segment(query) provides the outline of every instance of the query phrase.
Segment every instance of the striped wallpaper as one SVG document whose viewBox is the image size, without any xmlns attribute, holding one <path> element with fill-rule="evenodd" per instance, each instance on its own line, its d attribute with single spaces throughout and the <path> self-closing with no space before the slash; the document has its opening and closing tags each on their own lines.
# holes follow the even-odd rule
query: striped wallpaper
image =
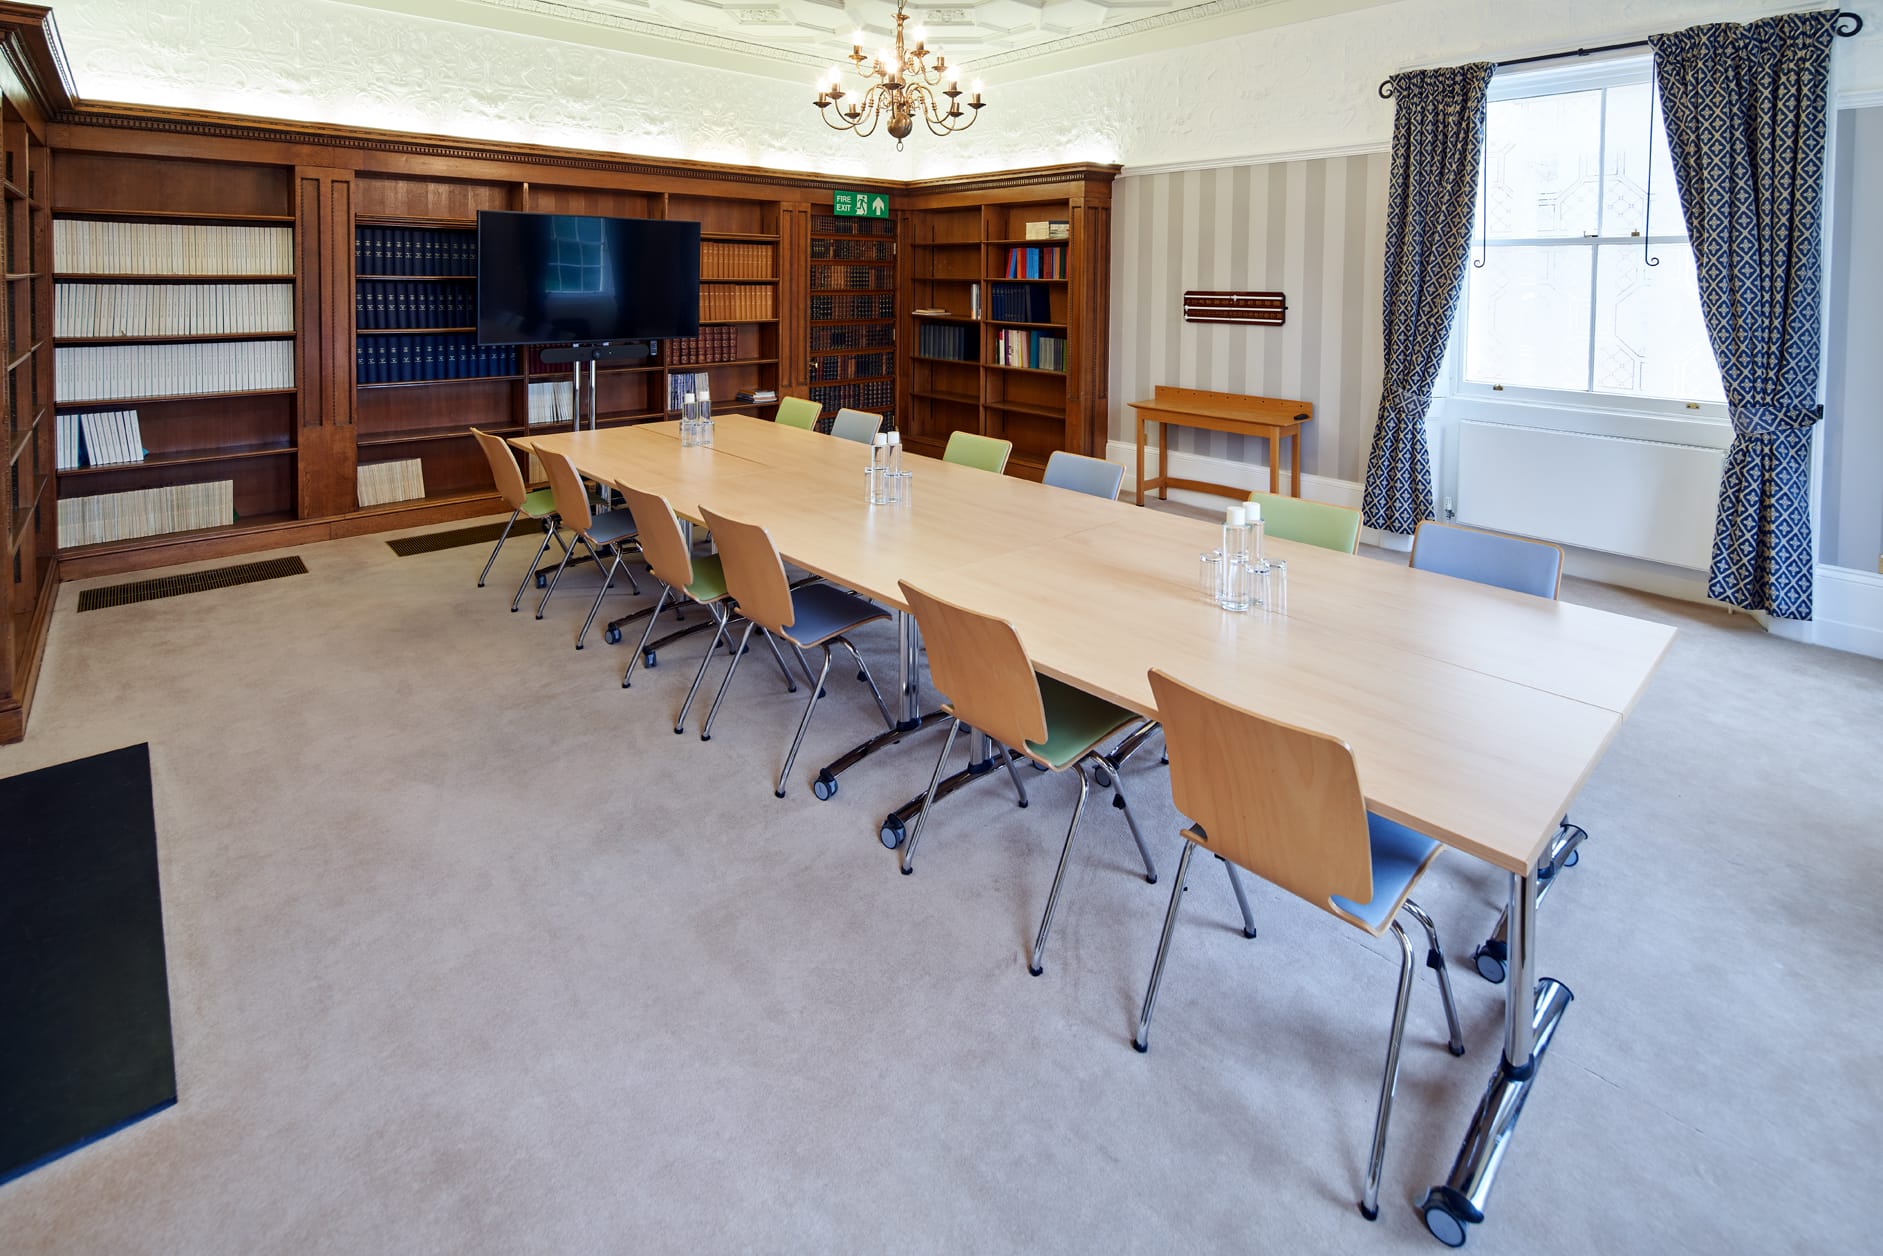
<svg viewBox="0 0 1883 1256">
<path fill-rule="evenodd" d="M 1148 397 L 1159 383 L 1311 401 L 1317 417 L 1302 433 L 1304 473 L 1354 482 L 1362 481 L 1379 399 L 1382 350 L 1380 321 L 1387 153 L 1379 153 L 1121 177 L 1115 184 L 1112 257 L 1111 438 L 1128 442 L 1136 438 L 1130 401 Z M 1185 324 L 1180 303 L 1185 289 L 1281 290 L 1289 301 L 1286 324 L 1280 329 Z M 1173 429 L 1172 450 L 1266 465 L 1266 443 L 1222 433 Z"/>
</svg>

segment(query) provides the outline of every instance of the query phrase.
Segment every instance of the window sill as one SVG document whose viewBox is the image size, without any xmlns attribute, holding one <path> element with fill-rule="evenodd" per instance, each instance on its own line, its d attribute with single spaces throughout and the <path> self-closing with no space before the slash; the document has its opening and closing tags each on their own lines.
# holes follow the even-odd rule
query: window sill
<svg viewBox="0 0 1883 1256">
<path fill-rule="evenodd" d="M 1653 411 L 1634 411 L 1594 406 L 1583 407 L 1530 401 L 1493 399 L 1473 394 L 1441 397 L 1437 416 L 1442 420 L 1466 420 L 1723 450 L 1731 443 L 1731 423 L 1722 417 L 1676 415 Z"/>
</svg>

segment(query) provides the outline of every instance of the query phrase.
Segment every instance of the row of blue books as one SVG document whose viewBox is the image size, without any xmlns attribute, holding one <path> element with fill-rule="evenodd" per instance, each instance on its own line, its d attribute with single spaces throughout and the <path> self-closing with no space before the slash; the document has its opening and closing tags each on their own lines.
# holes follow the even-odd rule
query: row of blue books
<svg viewBox="0 0 1883 1256">
<path fill-rule="evenodd" d="M 990 286 L 991 319 L 998 321 L 1044 323 L 1052 322 L 1050 290 L 1044 287 L 994 282 Z"/>
<path fill-rule="evenodd" d="M 417 228 L 361 227 L 357 229 L 355 273 L 362 275 L 474 276 L 476 272 L 476 235 L 470 231 L 447 231 Z"/>
<path fill-rule="evenodd" d="M 475 290 L 469 283 L 361 281 L 356 284 L 356 326 L 363 329 L 391 329 L 471 326 L 475 320 Z"/>
<path fill-rule="evenodd" d="M 357 382 L 367 384 L 501 376 L 515 373 L 515 351 L 512 347 L 478 345 L 470 334 L 445 334 L 363 336 L 357 340 Z"/>
<path fill-rule="evenodd" d="M 1005 278 L 1062 279 L 1067 277 L 1066 258 L 1066 249 L 1062 247 L 1021 247 L 1007 249 Z"/>
</svg>

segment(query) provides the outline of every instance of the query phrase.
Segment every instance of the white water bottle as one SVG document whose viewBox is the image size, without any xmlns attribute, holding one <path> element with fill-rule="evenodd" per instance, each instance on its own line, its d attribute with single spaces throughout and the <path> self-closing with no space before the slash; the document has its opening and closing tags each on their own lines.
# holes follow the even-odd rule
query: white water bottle
<svg viewBox="0 0 1883 1256">
<path fill-rule="evenodd" d="M 872 505 L 880 505 L 885 503 L 886 478 L 889 464 L 889 448 L 887 435 L 879 431 L 872 437 L 870 462 L 867 475 L 867 501 Z"/>
<path fill-rule="evenodd" d="M 695 392 L 685 392 L 683 396 L 681 410 L 681 442 L 683 447 L 691 447 L 697 444 L 697 404 Z"/>
<path fill-rule="evenodd" d="M 695 428 L 695 445 L 709 447 L 713 444 L 714 426 L 709 388 L 701 386 L 696 393 Z"/>
<path fill-rule="evenodd" d="M 1265 526 L 1263 521 L 1260 502 L 1250 502 L 1246 507 L 1246 520 L 1250 533 L 1249 554 L 1251 562 L 1260 564 L 1265 561 Z"/>
<path fill-rule="evenodd" d="M 1251 602 L 1249 541 L 1250 537 L 1246 508 L 1241 505 L 1232 505 L 1226 512 L 1223 528 L 1222 554 L 1220 570 L 1218 604 L 1223 610 L 1240 612 L 1249 610 Z"/>
</svg>

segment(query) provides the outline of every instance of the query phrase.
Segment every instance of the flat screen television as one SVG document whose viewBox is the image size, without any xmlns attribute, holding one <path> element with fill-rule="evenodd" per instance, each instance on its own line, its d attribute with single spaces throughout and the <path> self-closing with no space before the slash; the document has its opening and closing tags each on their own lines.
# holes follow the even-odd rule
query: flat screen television
<svg viewBox="0 0 1883 1256">
<path fill-rule="evenodd" d="M 549 344 L 643 340 L 697 335 L 699 327 L 700 225 L 696 222 L 481 210 L 477 217 L 477 341 L 483 344 Z"/>
</svg>

